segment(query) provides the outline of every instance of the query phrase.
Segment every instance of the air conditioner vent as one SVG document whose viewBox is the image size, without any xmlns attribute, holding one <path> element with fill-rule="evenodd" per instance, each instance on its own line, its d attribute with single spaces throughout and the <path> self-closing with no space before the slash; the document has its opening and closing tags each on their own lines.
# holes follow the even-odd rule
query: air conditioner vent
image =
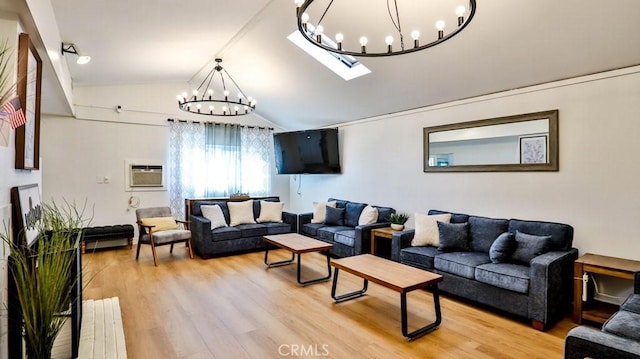
<svg viewBox="0 0 640 359">
<path fill-rule="evenodd" d="M 163 187 L 163 165 L 136 165 L 132 164 L 130 167 L 130 187 Z"/>
</svg>

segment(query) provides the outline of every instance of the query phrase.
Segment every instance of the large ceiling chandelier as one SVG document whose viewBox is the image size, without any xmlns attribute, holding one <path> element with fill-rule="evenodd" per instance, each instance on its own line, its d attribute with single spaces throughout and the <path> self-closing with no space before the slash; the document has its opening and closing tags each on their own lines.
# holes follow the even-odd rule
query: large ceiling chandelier
<svg viewBox="0 0 640 359">
<path fill-rule="evenodd" d="M 332 0 L 295 0 L 298 29 L 307 40 L 317 46 L 331 52 L 354 56 L 374 57 L 400 55 L 426 49 L 444 42 L 462 31 L 473 19 L 476 9 L 476 0 L 469 0 L 468 6 L 460 5 L 466 0 L 439 0 L 435 1 L 395 0 L 386 0 L 386 7 L 378 5 L 381 1 L 363 0 L 336 1 Z M 435 27 L 429 32 L 430 23 Z M 410 41 L 405 30 L 409 31 Z"/>
<path fill-rule="evenodd" d="M 190 93 L 184 92 L 181 94 L 177 95 L 178 105 L 181 110 L 197 114 L 215 116 L 236 116 L 245 115 L 255 110 L 256 100 L 244 93 L 233 79 L 221 65 L 222 59 L 216 58 L 215 60 L 216 64 L 206 76 L 197 88 Z"/>
</svg>

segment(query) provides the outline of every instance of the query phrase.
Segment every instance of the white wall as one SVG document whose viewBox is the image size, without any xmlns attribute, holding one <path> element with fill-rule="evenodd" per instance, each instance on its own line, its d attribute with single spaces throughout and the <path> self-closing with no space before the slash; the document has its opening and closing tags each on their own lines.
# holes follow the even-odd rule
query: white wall
<svg viewBox="0 0 640 359">
<path fill-rule="evenodd" d="M 291 179 L 291 193 L 292 209 L 297 212 L 312 211 L 312 202 L 326 200 L 329 196 L 391 207 L 401 211 L 425 213 L 433 208 L 494 217 L 555 221 L 571 224 L 575 229 L 574 246 L 582 253 L 588 252 L 640 260 L 640 245 L 636 223 L 640 210 L 640 192 L 637 185 L 640 174 L 639 148 L 640 128 L 640 67 L 627 69 L 456 102 L 362 121 L 340 126 L 343 175 L 302 176 L 301 195 L 297 195 L 299 183 L 297 175 Z M 423 173 L 423 127 L 550 110 L 559 109 L 559 172 L 486 173 Z M 414 226 L 412 218 L 407 226 Z"/>
<path fill-rule="evenodd" d="M 230 122 L 256 126 L 274 126 L 267 121 L 255 115 L 225 118 L 190 115 L 177 109 L 176 93 L 183 90 L 183 84 L 144 85 L 89 87 L 79 87 L 74 90 L 77 118 L 45 116 L 43 121 L 41 154 L 48 168 L 43 173 L 43 200 L 65 200 L 88 205 L 88 214 L 93 211 L 93 225 L 102 225 L 135 223 L 135 213 L 127 207 L 130 195 L 140 198 L 139 206 L 143 207 L 169 204 L 168 192 L 155 190 L 126 192 L 125 161 L 132 159 L 157 161 L 167 164 L 168 144 L 168 118 L 208 121 Z M 284 202 L 288 202 L 289 178 L 275 177 L 273 181 L 273 195 L 279 195 Z M 122 106 L 122 113 L 115 112 L 118 105 Z M 104 183 L 104 176 L 111 178 L 109 183 Z"/>
</svg>

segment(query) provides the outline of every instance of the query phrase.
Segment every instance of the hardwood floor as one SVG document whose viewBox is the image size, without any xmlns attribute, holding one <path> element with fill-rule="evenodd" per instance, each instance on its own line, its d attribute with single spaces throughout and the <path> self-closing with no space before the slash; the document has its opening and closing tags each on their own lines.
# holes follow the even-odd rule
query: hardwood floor
<svg viewBox="0 0 640 359">
<path fill-rule="evenodd" d="M 119 297 L 129 358 L 267 358 L 290 357 L 369 358 L 562 358 L 566 332 L 574 327 L 569 315 L 547 332 L 540 332 L 531 328 L 528 322 L 506 317 L 451 298 L 445 294 L 441 296 L 443 321 L 439 329 L 413 342 L 407 342 L 400 333 L 400 299 L 398 293 L 371 283 L 365 297 L 335 305 L 330 297 L 331 281 L 300 288 L 296 282 L 296 264 L 268 269 L 263 262 L 264 252 L 259 252 L 204 260 L 199 258 L 189 259 L 187 249 L 178 244 L 171 255 L 167 246 L 158 248 L 159 266 L 154 268 L 150 247 L 142 246 L 139 261 L 135 261 L 135 249 L 104 250 L 83 255 L 86 278 L 84 299 Z M 434 319 L 431 293 L 420 290 L 408 294 L 409 331 Z M 327 268 L 324 257 L 316 252 L 302 256 L 303 279 L 321 274 Z M 339 293 L 361 288 L 363 281 L 347 273 L 340 273 Z M 290 253 L 281 250 L 270 251 L 270 260 L 287 259 Z"/>
</svg>

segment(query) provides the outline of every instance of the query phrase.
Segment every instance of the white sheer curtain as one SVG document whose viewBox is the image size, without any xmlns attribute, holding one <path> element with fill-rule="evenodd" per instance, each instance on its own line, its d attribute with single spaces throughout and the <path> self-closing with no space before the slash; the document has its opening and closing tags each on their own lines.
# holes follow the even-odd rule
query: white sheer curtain
<svg viewBox="0 0 640 359">
<path fill-rule="evenodd" d="M 170 199 L 170 205 L 177 218 L 184 218 L 184 198 L 195 198 L 225 197 L 235 193 L 247 193 L 253 196 L 262 196 L 269 195 L 271 190 L 272 161 L 273 151 L 272 130 L 263 128 L 226 124 L 199 123 L 172 121 L 169 125 L 169 177 L 168 184 Z"/>
</svg>

